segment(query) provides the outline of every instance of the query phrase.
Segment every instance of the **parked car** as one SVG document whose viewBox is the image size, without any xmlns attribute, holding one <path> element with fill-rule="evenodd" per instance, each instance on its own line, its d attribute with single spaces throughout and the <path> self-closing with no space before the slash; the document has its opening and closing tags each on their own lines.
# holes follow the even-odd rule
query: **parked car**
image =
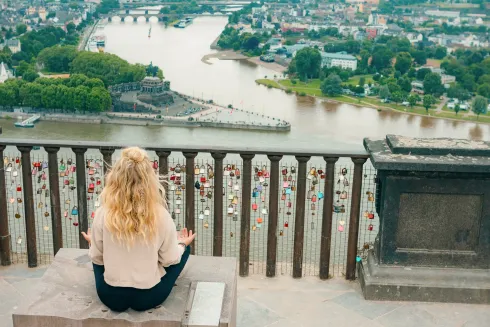
<svg viewBox="0 0 490 327">
<path fill-rule="evenodd" d="M 407 101 L 405 101 L 401 103 L 403 104 L 401 105 L 405 106 L 409 106 L 411 104 Z"/>
</svg>

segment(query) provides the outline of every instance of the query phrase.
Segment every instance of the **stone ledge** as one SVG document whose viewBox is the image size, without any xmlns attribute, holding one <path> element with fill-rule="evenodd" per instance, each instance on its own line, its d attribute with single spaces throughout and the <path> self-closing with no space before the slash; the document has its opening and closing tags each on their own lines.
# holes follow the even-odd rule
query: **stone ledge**
<svg viewBox="0 0 490 327">
<path fill-rule="evenodd" d="M 160 307 L 144 312 L 138 312 L 131 310 L 121 313 L 113 312 L 100 302 L 96 293 L 95 285 L 91 262 L 88 256 L 88 250 L 72 249 L 61 249 L 37 286 L 28 296 L 33 302 L 21 306 L 13 316 L 13 327 L 39 327 L 43 326 L 62 327 L 96 327 L 115 326 L 160 327 L 181 327 L 190 287 L 192 282 L 220 282 L 225 283 L 225 289 L 219 327 L 236 327 L 236 293 L 237 281 L 236 262 L 234 258 L 191 256 L 188 261 L 170 296 Z"/>
</svg>

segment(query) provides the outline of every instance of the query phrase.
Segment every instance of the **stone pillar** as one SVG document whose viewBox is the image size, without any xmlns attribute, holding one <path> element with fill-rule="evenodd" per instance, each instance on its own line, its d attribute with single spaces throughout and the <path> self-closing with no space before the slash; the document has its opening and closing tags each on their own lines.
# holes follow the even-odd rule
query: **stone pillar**
<svg viewBox="0 0 490 327">
<path fill-rule="evenodd" d="M 365 298 L 375 300 L 397 300 L 478 303 L 490 303 L 490 142 L 448 139 L 420 139 L 389 135 L 383 140 L 364 140 L 364 146 L 370 154 L 372 164 L 377 170 L 376 209 L 380 218 L 379 232 L 373 249 L 368 252 L 367 260 L 358 264 L 358 274 Z"/>
</svg>

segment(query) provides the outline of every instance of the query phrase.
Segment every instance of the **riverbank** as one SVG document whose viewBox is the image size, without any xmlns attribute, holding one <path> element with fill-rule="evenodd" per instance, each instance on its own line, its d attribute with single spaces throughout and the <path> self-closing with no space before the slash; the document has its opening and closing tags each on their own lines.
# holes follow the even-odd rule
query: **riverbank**
<svg viewBox="0 0 490 327">
<path fill-rule="evenodd" d="M 156 113 L 134 113 L 112 112 L 103 113 L 95 115 L 91 114 L 40 113 L 40 121 L 48 121 L 70 123 L 95 124 L 111 124 L 122 125 L 145 126 L 191 127 L 194 128 L 200 127 L 230 129 L 255 130 L 282 132 L 289 132 L 291 128 L 290 124 L 275 118 L 244 110 L 233 108 L 227 108 L 216 105 L 212 105 L 207 109 L 185 117 L 163 116 Z M 0 111 L 0 119 L 11 120 L 12 124 L 17 121 L 21 121 L 31 117 L 34 113 L 25 111 L 23 112 L 10 112 Z M 191 100 L 197 105 L 199 100 Z"/>
<path fill-rule="evenodd" d="M 215 53 L 208 54 L 202 57 L 201 61 L 206 64 L 212 65 L 211 59 L 228 60 L 244 60 L 266 68 L 282 74 L 288 69 L 286 67 L 274 62 L 266 62 L 262 61 L 259 57 L 249 57 L 238 52 L 231 50 L 222 50 Z"/>
<path fill-rule="evenodd" d="M 294 86 L 287 80 L 258 79 L 255 83 L 271 88 L 281 89 L 287 93 L 294 93 L 300 96 L 310 96 L 330 102 L 350 104 L 359 107 L 366 107 L 378 110 L 378 111 L 389 110 L 401 112 L 412 115 L 425 116 L 455 121 L 468 121 L 486 124 L 490 124 L 490 114 L 482 115 L 478 117 L 470 112 L 463 114 L 457 116 L 447 111 L 442 111 L 433 109 L 429 109 L 428 115 L 425 108 L 419 106 L 409 107 L 398 105 L 392 103 L 388 104 L 382 103 L 376 98 L 370 97 L 358 98 L 342 95 L 335 97 L 330 97 L 323 95 L 319 87 L 309 87 L 302 85 Z M 286 86 L 283 81 L 288 82 Z"/>
</svg>

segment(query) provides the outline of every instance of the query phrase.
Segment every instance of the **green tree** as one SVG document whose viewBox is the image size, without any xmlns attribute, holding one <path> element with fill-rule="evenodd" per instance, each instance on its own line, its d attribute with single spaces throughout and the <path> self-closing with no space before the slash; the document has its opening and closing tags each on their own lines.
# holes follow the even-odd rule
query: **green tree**
<svg viewBox="0 0 490 327">
<path fill-rule="evenodd" d="M 464 74 L 461 80 L 461 83 L 464 88 L 469 91 L 472 92 L 475 90 L 476 85 L 475 81 L 475 77 L 474 75 L 470 73 L 465 73 L 467 74 Z"/>
<path fill-rule="evenodd" d="M 359 85 L 362 86 L 366 85 L 365 84 L 365 77 L 363 76 L 361 77 L 360 77 L 359 81 Z"/>
<path fill-rule="evenodd" d="M 401 73 L 402 75 L 406 73 L 411 67 L 412 59 L 411 55 L 407 52 L 400 52 L 396 57 L 395 69 Z"/>
<path fill-rule="evenodd" d="M 397 83 L 400 87 L 402 91 L 407 92 L 407 93 L 411 91 L 412 87 L 410 78 L 409 78 L 405 75 L 403 76 L 397 80 Z"/>
<path fill-rule="evenodd" d="M 393 92 L 391 96 L 391 99 L 397 104 L 403 101 L 403 94 L 399 91 L 395 91 L 397 92 Z"/>
<path fill-rule="evenodd" d="M 427 62 L 427 56 L 425 52 L 423 51 L 415 51 L 413 54 L 414 61 L 418 64 L 421 65 L 425 65 Z"/>
<path fill-rule="evenodd" d="M 339 76 L 335 74 L 331 74 L 322 82 L 321 87 L 320 87 L 323 94 L 330 96 L 337 96 L 342 94 L 341 80 Z"/>
<path fill-rule="evenodd" d="M 454 108 L 454 109 L 456 116 L 457 116 L 461 108 L 460 109 L 460 105 L 461 104 L 457 103 Z"/>
<path fill-rule="evenodd" d="M 488 100 L 485 98 L 479 95 L 477 95 L 473 101 L 472 107 L 472 111 L 477 115 L 477 119 L 478 119 L 480 114 L 486 114 L 488 109 Z"/>
<path fill-rule="evenodd" d="M 64 72 L 69 72 L 71 63 L 74 60 L 78 53 L 76 46 L 53 46 L 55 47 L 44 48 L 39 54 L 37 58 L 38 63 L 42 65 L 50 72 L 55 72 L 59 73 Z"/>
<path fill-rule="evenodd" d="M 16 25 L 16 33 L 17 35 L 21 35 L 25 33 L 26 33 L 27 29 L 27 25 L 23 24 L 20 24 Z"/>
<path fill-rule="evenodd" d="M 432 72 L 430 69 L 426 68 L 421 68 L 417 70 L 416 75 L 417 80 L 423 81 L 424 80 L 426 75 Z"/>
<path fill-rule="evenodd" d="M 383 46 L 379 46 L 375 51 L 372 56 L 371 66 L 375 67 L 378 72 L 385 68 L 390 67 L 391 67 L 391 63 L 393 56 L 393 55 L 392 51 L 388 49 L 389 48 Z"/>
<path fill-rule="evenodd" d="M 441 77 L 439 74 L 430 72 L 426 75 L 423 82 L 424 88 L 424 93 L 427 94 L 432 94 L 438 96 L 442 94 L 444 89 L 443 88 L 441 81 Z"/>
<path fill-rule="evenodd" d="M 442 46 L 438 46 L 437 48 L 436 46 L 434 57 L 439 60 L 445 58 L 447 54 L 447 48 Z"/>
<path fill-rule="evenodd" d="M 429 109 L 435 102 L 435 100 L 433 96 L 429 94 L 423 97 L 423 106 L 425 107 L 427 114 Z"/>
<path fill-rule="evenodd" d="M 391 93 L 388 86 L 386 85 L 382 85 L 379 90 L 379 95 L 380 99 L 389 99 L 391 97 Z"/>
<path fill-rule="evenodd" d="M 294 59 L 295 63 L 296 71 L 297 75 L 302 79 L 306 80 L 310 78 L 314 78 L 318 77 L 321 65 L 321 56 L 319 51 L 314 48 L 308 47 L 302 49 L 298 51 Z"/>
<path fill-rule="evenodd" d="M 477 93 L 482 96 L 486 98 L 490 98 L 490 85 L 489 83 L 485 83 L 485 84 L 480 85 L 477 90 Z"/>
<path fill-rule="evenodd" d="M 272 17 L 269 13 L 267 16 L 267 22 L 270 22 L 268 23 L 272 22 Z"/>
<path fill-rule="evenodd" d="M 412 108 L 416 105 L 419 98 L 419 96 L 414 94 L 410 94 L 407 99 L 409 103 L 411 108 Z"/>
<path fill-rule="evenodd" d="M 28 81 L 26 82 L 31 82 L 35 80 L 35 79 L 39 77 L 38 73 L 34 70 L 32 69 L 28 69 L 22 76 L 23 80 Z"/>
<path fill-rule="evenodd" d="M 73 34 L 76 30 L 76 25 L 72 22 L 71 22 L 66 25 L 66 29 L 68 34 Z"/>
</svg>

